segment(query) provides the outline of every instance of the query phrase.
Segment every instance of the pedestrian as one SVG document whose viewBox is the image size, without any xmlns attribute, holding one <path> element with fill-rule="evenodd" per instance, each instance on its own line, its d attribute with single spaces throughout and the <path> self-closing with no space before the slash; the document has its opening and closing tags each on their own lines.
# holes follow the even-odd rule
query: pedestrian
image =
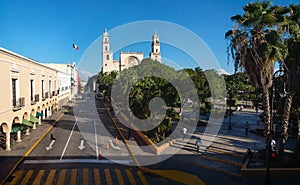
<svg viewBox="0 0 300 185">
<path fill-rule="evenodd" d="M 187 128 L 183 127 L 185 128 L 182 129 L 183 135 L 186 135 L 187 131 Z"/>
<path fill-rule="evenodd" d="M 249 129 L 249 125 L 247 120 L 245 126 L 245 136 L 248 136 Z"/>
<path fill-rule="evenodd" d="M 275 151 L 276 143 L 276 142 L 272 137 L 271 143 L 271 147 L 272 151 Z"/>
<path fill-rule="evenodd" d="M 258 106 L 256 106 L 256 115 L 258 115 Z"/>
<path fill-rule="evenodd" d="M 199 153 L 199 151 L 201 144 L 201 139 L 198 137 L 195 144 L 197 148 L 197 153 Z"/>
<path fill-rule="evenodd" d="M 253 153 L 250 148 L 247 148 L 247 157 L 251 159 L 253 155 Z"/>
</svg>

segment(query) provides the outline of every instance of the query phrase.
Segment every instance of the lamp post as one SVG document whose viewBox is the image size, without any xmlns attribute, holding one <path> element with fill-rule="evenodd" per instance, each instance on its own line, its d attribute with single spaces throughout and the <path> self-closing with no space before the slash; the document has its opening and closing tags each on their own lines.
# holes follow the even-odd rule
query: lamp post
<svg viewBox="0 0 300 185">
<path fill-rule="evenodd" d="M 233 104 L 234 104 L 232 99 L 233 97 L 232 91 L 230 88 L 229 93 L 229 100 L 227 100 L 227 104 L 229 107 L 229 119 L 228 130 L 231 130 L 232 126 L 231 125 L 231 115 L 232 111 L 231 108 Z"/>
<path fill-rule="evenodd" d="M 270 109 L 271 113 L 270 126 L 270 131 L 267 136 L 266 141 L 266 168 L 267 168 L 266 172 L 265 185 L 269 185 L 271 184 L 270 169 L 270 164 L 271 156 L 272 150 L 271 152 L 272 145 L 271 147 L 272 138 L 276 137 L 275 136 L 275 132 L 273 128 L 274 120 L 273 115 L 274 101 L 275 95 L 275 91 L 274 80 L 279 73 L 279 77 L 283 77 L 284 75 L 284 71 L 282 68 L 282 66 L 280 66 L 280 69 L 275 72 L 274 73 L 272 77 L 271 97 L 271 104 Z M 283 81 L 282 93 L 281 91 L 279 94 L 282 99 L 283 98 L 286 96 L 285 86 L 285 82 Z"/>
</svg>

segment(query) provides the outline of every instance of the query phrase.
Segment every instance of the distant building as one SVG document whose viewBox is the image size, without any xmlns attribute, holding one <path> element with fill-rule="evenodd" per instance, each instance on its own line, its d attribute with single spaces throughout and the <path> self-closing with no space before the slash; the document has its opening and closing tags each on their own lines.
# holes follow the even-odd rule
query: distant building
<svg viewBox="0 0 300 185">
<path fill-rule="evenodd" d="M 140 64 L 140 63 L 144 58 L 144 52 L 123 52 L 121 51 L 119 56 L 120 56 L 118 60 L 113 60 L 113 52 L 110 48 L 110 42 L 109 35 L 106 29 L 105 29 L 103 34 L 102 47 L 102 67 L 103 73 L 105 73 L 113 71 L 121 71 L 127 68 Z M 149 55 L 149 59 L 155 60 L 161 62 L 161 57 L 160 46 L 159 35 L 155 32 L 152 38 L 152 49 Z"/>
<path fill-rule="evenodd" d="M 64 76 L 65 77 L 59 76 L 63 79 L 58 79 L 59 81 L 58 86 L 59 84 L 59 91 L 65 94 L 67 92 L 63 92 L 67 90 L 71 92 L 70 93 L 69 100 L 73 99 L 77 95 L 80 90 L 80 81 L 81 81 L 78 74 L 78 70 L 75 63 L 71 64 L 62 64 L 52 63 L 48 63 L 44 65 L 46 65 L 59 71 L 62 73 L 66 74 L 68 77 Z M 66 78 L 70 78 L 67 81 L 66 83 Z"/>
</svg>

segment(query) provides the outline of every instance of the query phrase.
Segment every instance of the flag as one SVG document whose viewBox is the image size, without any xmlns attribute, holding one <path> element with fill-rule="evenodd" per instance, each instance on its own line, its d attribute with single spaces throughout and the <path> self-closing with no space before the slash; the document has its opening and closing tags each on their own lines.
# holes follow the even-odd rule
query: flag
<svg viewBox="0 0 300 185">
<path fill-rule="evenodd" d="M 78 46 L 77 45 L 73 43 L 73 49 L 74 47 L 77 51 L 78 50 Z"/>
</svg>

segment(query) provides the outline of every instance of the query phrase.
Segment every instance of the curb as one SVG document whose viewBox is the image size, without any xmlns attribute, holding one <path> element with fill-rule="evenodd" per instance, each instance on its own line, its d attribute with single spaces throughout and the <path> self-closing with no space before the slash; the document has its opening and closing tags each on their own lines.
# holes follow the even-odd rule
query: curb
<svg viewBox="0 0 300 185">
<path fill-rule="evenodd" d="M 248 176 L 255 175 L 262 175 L 266 173 L 266 168 L 248 168 L 248 165 L 250 161 L 249 157 L 243 165 L 240 171 L 242 175 L 250 175 Z M 274 174 L 275 175 L 300 175 L 300 168 L 270 168 L 270 173 Z"/>
<path fill-rule="evenodd" d="M 139 166 L 138 168 L 142 171 L 149 173 L 151 173 L 167 179 L 180 183 L 187 185 L 207 185 L 202 180 L 195 175 L 194 175 L 184 172 L 177 170 L 153 170 L 143 167 Z"/>
<path fill-rule="evenodd" d="M 201 179 L 196 176 L 182 171 L 176 170 L 152 170 L 148 168 L 141 166 L 139 162 L 136 158 L 133 152 L 123 134 L 119 128 L 117 124 L 113 118 L 111 114 L 104 103 L 103 104 L 104 106 L 111 119 L 115 125 L 117 129 L 117 130 L 121 136 L 122 139 L 128 149 L 130 153 L 137 165 L 137 168 L 142 171 L 145 172 L 149 173 L 154 174 L 163 178 L 168 179 L 172 181 L 177 182 L 188 185 L 206 185 Z"/>
</svg>

